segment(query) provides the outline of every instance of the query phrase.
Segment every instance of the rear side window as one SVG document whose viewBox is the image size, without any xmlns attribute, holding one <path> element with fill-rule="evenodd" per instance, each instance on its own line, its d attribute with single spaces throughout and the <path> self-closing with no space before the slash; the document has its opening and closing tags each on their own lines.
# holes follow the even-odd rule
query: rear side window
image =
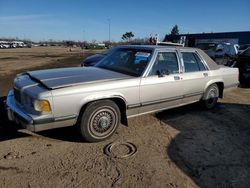
<svg viewBox="0 0 250 188">
<path fill-rule="evenodd" d="M 185 68 L 185 72 L 190 72 L 205 71 L 206 69 L 204 65 L 201 60 L 196 53 L 190 52 L 182 52 L 182 55 L 184 63 Z"/>
</svg>

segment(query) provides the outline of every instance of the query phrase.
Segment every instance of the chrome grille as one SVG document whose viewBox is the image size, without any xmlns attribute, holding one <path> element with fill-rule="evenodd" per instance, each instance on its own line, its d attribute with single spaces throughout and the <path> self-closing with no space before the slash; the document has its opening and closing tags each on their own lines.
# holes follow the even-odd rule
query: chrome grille
<svg viewBox="0 0 250 188">
<path fill-rule="evenodd" d="M 18 91 L 18 89 L 14 87 L 14 94 L 15 100 L 20 103 L 21 103 L 21 93 L 19 89 Z"/>
</svg>

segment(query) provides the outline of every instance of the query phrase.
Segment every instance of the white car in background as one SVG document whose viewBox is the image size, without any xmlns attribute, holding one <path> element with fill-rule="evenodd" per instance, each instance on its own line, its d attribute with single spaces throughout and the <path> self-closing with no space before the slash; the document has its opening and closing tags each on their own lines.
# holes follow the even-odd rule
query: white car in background
<svg viewBox="0 0 250 188">
<path fill-rule="evenodd" d="M 10 43 L 5 41 L 0 41 L 0 48 L 4 49 L 9 48 L 11 47 Z"/>
</svg>

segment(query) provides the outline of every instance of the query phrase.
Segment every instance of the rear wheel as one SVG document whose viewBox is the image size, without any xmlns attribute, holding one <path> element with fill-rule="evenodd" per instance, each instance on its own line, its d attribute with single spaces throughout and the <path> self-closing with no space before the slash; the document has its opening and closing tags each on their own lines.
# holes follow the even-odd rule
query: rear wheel
<svg viewBox="0 0 250 188">
<path fill-rule="evenodd" d="M 102 100 L 100 101 L 93 102 L 89 104 L 88 104 L 85 110 L 82 115 L 81 120 L 78 126 L 79 126 L 80 133 L 85 140 L 91 142 L 96 142 L 104 140 L 108 138 L 114 133 L 118 126 L 120 122 L 120 111 L 116 103 L 110 100 Z"/>
<path fill-rule="evenodd" d="M 211 109 L 215 107 L 217 103 L 219 95 L 219 89 L 217 84 L 213 84 L 211 85 L 207 88 L 207 89 L 205 93 L 202 101 L 203 105 L 206 109 Z"/>
</svg>

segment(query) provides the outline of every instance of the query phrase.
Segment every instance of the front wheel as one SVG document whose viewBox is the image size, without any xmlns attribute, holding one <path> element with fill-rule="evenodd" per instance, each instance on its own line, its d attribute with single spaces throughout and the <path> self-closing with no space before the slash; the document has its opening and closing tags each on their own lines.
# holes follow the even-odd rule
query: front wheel
<svg viewBox="0 0 250 188">
<path fill-rule="evenodd" d="M 211 109 L 215 107 L 217 103 L 219 95 L 219 91 L 218 86 L 217 84 L 213 84 L 209 86 L 206 91 L 202 100 L 203 106 L 207 109 Z"/>
<path fill-rule="evenodd" d="M 79 129 L 80 133 L 85 140 L 91 142 L 96 142 L 104 140 L 108 138 L 114 133 L 118 126 L 120 122 L 120 111 L 116 103 L 110 100 L 103 100 L 94 102 L 88 104 L 85 110 L 82 115 L 81 120 L 79 124 Z"/>
</svg>

